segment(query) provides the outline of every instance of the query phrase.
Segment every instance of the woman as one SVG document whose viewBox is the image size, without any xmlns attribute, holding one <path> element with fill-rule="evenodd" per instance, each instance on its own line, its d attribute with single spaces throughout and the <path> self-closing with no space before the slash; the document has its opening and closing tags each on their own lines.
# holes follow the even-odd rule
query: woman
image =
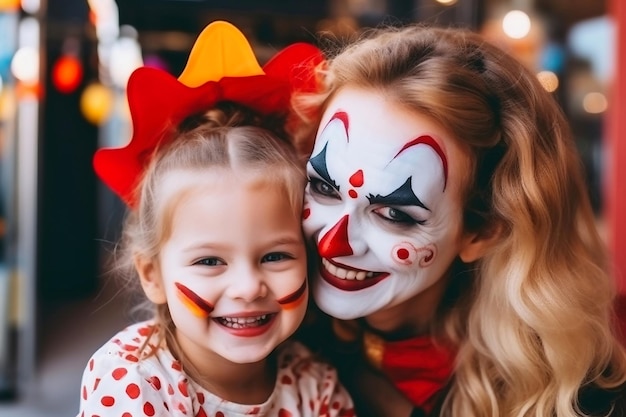
<svg viewBox="0 0 626 417">
<path fill-rule="evenodd" d="M 626 409 L 621 391 L 626 380 L 626 359 L 612 327 L 613 284 L 604 247 L 598 235 L 581 172 L 581 165 L 566 121 L 557 103 L 523 65 L 476 34 L 464 30 L 416 26 L 374 31 L 332 57 L 320 73 L 321 93 L 296 97 L 299 112 L 318 128 L 308 167 L 309 184 L 305 194 L 304 229 L 319 253 L 319 274 L 313 277 L 312 290 L 317 306 L 335 319 L 333 327 L 343 356 L 337 363 L 354 371 L 357 351 L 383 373 L 416 407 L 411 411 L 383 398 L 384 389 L 363 390 L 363 377 L 355 378 L 356 403 L 372 410 L 381 405 L 384 415 L 503 416 L 540 416 L 619 415 Z"/>
</svg>

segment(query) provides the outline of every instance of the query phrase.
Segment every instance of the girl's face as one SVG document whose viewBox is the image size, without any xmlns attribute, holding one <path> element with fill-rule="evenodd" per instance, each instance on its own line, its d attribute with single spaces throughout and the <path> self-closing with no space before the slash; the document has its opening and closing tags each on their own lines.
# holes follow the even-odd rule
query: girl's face
<svg viewBox="0 0 626 417">
<path fill-rule="evenodd" d="M 376 91 L 345 87 L 339 91 L 325 111 L 307 169 L 309 181 L 305 194 L 304 221 L 305 233 L 317 246 L 320 257 L 319 274 L 312 282 L 313 295 L 320 308 L 332 316 L 343 319 L 363 317 L 406 303 L 413 303 L 435 285 L 445 285 L 442 278 L 460 250 L 462 225 L 461 185 L 468 159 L 445 130 L 430 119 L 403 107 Z"/>
<path fill-rule="evenodd" d="M 307 305 L 306 253 L 300 218 L 294 214 L 288 200 L 278 187 L 268 185 L 255 177 L 241 177 L 228 171 L 222 173 L 177 171 L 169 174 L 163 185 L 164 201 L 176 201 L 169 217 L 164 220 L 171 226 L 170 233 L 162 247 L 157 267 L 167 303 L 176 327 L 177 340 L 187 359 L 205 362 L 216 355 L 234 363 L 249 363 L 261 361 L 269 355 L 275 347 L 293 333 L 302 321 Z"/>
</svg>

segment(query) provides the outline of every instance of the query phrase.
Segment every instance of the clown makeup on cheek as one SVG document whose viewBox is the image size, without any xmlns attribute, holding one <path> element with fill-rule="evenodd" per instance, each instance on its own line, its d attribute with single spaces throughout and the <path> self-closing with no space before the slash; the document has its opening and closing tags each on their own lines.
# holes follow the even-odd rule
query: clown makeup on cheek
<svg viewBox="0 0 626 417">
<path fill-rule="evenodd" d="M 190 289 L 182 284 L 177 282 L 175 282 L 178 297 L 186 308 L 193 314 L 198 317 L 202 318 L 206 318 L 210 315 L 214 308 L 211 304 L 206 301 Z"/>
<path fill-rule="evenodd" d="M 307 287 L 307 279 L 305 278 L 301 286 L 294 292 L 288 295 L 277 300 L 283 310 L 291 310 L 299 307 L 306 298 L 305 296 Z"/>
</svg>

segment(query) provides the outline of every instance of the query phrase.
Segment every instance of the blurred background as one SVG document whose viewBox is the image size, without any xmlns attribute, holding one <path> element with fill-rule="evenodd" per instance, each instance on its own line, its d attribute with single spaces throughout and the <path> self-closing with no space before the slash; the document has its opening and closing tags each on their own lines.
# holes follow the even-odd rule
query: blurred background
<svg viewBox="0 0 626 417">
<path fill-rule="evenodd" d="M 344 38 L 369 27 L 419 22 L 468 27 L 506 49 L 523 61 L 562 105 L 570 121 L 586 168 L 589 192 L 600 227 L 613 256 L 616 281 L 623 290 L 621 275 L 626 275 L 626 221 L 616 214 L 626 212 L 626 146 L 618 140 L 624 123 L 626 87 L 619 76 L 626 67 L 624 62 L 626 9 L 621 0 L 243 0 L 0 0 L 0 416 L 70 416 L 78 411 L 80 378 L 88 357 L 117 330 L 132 320 L 132 301 L 107 273 L 106 265 L 119 234 L 124 208 L 119 200 L 101 185 L 92 171 L 91 158 L 98 146 L 123 146 L 130 138 L 129 118 L 124 89 L 130 72 L 141 65 L 161 68 L 178 77 L 197 36 L 208 23 L 221 18 L 236 24 L 250 40 L 261 64 L 287 44 L 300 40 L 322 45 L 328 36 Z"/>
</svg>

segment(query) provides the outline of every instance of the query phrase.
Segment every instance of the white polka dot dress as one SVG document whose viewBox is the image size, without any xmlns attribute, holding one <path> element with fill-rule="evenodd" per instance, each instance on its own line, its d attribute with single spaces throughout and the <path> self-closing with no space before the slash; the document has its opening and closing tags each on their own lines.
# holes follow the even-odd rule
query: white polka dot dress
<svg viewBox="0 0 626 417">
<path fill-rule="evenodd" d="M 211 417 L 261 416 L 284 417 L 315 417 L 319 416 L 338 417 L 351 417 L 355 416 L 352 401 L 345 389 L 339 384 L 335 370 L 327 364 L 314 360 L 309 350 L 297 342 L 286 342 L 280 349 L 278 357 L 279 368 L 274 391 L 265 403 L 256 405 L 239 404 L 223 400 L 200 386 L 188 377 L 182 369 L 180 364 L 166 347 L 153 345 L 149 338 L 152 322 L 143 322 L 128 327 L 120 332 L 97 351 L 90 359 L 83 373 L 79 417 L 131 417 L 174 416 Z M 146 344 L 145 352 L 152 350 L 154 354 L 139 358 L 138 351 Z"/>
</svg>

